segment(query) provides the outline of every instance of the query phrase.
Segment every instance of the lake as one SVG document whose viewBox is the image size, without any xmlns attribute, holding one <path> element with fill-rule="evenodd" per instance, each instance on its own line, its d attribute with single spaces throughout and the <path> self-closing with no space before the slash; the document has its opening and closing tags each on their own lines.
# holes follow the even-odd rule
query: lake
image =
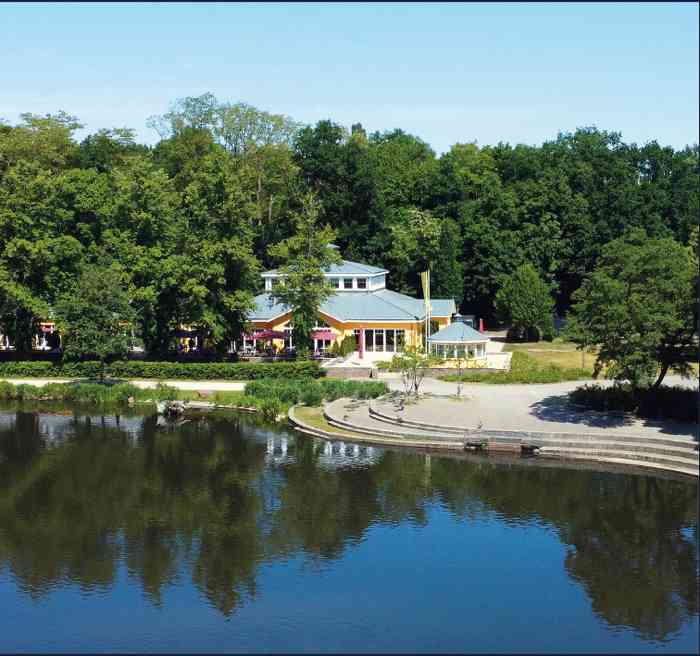
<svg viewBox="0 0 700 656">
<path fill-rule="evenodd" d="M 536 459 L 495 461 L 475 456 L 447 456 L 325 442 L 233 412 L 190 415 L 185 423 L 159 425 L 156 415 L 136 411 L 119 414 L 72 408 L 0 405 L 0 651 L 192 651 L 625 652 L 698 651 L 698 539 L 697 481 L 537 464 Z"/>
</svg>

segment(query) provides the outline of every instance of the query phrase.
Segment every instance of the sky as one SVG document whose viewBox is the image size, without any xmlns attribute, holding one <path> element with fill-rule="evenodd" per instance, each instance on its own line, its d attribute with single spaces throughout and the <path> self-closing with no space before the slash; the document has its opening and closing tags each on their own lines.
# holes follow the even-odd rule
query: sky
<svg viewBox="0 0 700 656">
<path fill-rule="evenodd" d="M 538 144 L 578 127 L 591 126 L 622 133 L 623 141 L 641 144 L 653 140 L 678 148 L 699 142 L 699 20 L 697 3 L 239 3 L 191 3 L 0 3 L 0 118 L 15 124 L 23 112 L 43 114 L 64 110 L 78 117 L 86 127 L 79 136 L 102 128 L 131 127 L 143 143 L 154 143 L 159 137 L 145 125 L 148 116 L 165 113 L 175 99 L 211 92 L 221 100 L 242 102 L 310 124 L 328 118 L 347 127 L 360 121 L 368 132 L 400 128 L 425 140 L 440 154 L 456 143 L 495 144 L 499 142 Z"/>
</svg>

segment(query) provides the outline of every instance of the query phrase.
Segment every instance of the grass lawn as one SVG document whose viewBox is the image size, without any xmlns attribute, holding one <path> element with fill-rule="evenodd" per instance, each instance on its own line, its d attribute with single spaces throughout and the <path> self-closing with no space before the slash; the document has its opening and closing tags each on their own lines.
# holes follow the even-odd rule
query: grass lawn
<svg viewBox="0 0 700 656">
<path fill-rule="evenodd" d="M 323 414 L 323 409 L 319 407 L 296 406 L 294 409 L 294 414 L 301 421 L 314 428 L 330 433 L 336 434 L 343 437 L 352 437 L 351 434 L 329 424 Z"/>
<path fill-rule="evenodd" d="M 593 367 L 596 359 L 595 353 L 584 352 L 582 361 L 582 354 L 573 343 L 556 339 L 550 342 L 505 343 L 504 352 L 524 352 L 539 363 L 544 365 L 553 364 L 566 369 L 584 369 L 590 371 L 592 376 Z"/>
</svg>

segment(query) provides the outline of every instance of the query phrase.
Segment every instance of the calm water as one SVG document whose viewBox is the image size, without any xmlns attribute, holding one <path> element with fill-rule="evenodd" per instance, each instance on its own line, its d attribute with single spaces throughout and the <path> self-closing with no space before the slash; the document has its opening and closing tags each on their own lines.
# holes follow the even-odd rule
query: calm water
<svg viewBox="0 0 700 656">
<path fill-rule="evenodd" d="M 154 415 L 89 416 L 69 409 L 53 414 L 3 406 L 0 417 L 0 651 L 621 651 L 698 651 L 698 562 L 697 483 L 518 464 L 506 465 L 405 452 L 334 445 L 268 427 L 248 417 L 229 414 L 196 418 L 176 428 L 159 428 Z"/>
</svg>

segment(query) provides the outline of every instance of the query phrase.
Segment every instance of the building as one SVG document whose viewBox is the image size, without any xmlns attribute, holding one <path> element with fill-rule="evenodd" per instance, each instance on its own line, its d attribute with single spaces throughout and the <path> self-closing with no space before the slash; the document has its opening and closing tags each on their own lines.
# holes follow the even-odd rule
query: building
<svg viewBox="0 0 700 656">
<path fill-rule="evenodd" d="M 323 353 L 335 342 L 340 342 L 345 336 L 355 336 L 356 358 L 362 361 L 388 359 L 408 346 L 422 348 L 424 344 L 425 318 L 425 301 L 386 289 L 387 270 L 369 265 L 344 260 L 339 264 L 330 266 L 324 274 L 336 291 L 334 295 L 321 305 L 318 325 L 313 333 L 314 349 Z M 277 350 L 292 348 L 292 317 L 288 308 L 273 302 L 270 293 L 282 276 L 276 269 L 262 273 L 266 292 L 255 297 L 255 308 L 250 317 L 254 329 L 252 334 L 244 337 L 243 349 L 259 348 L 271 342 Z M 452 315 L 456 312 L 455 299 L 431 299 L 431 333 L 450 324 Z"/>
<path fill-rule="evenodd" d="M 465 323 L 460 321 L 455 321 L 430 336 L 428 340 L 430 354 L 443 360 L 468 360 L 471 366 L 487 367 L 487 346 L 489 338 Z"/>
</svg>

